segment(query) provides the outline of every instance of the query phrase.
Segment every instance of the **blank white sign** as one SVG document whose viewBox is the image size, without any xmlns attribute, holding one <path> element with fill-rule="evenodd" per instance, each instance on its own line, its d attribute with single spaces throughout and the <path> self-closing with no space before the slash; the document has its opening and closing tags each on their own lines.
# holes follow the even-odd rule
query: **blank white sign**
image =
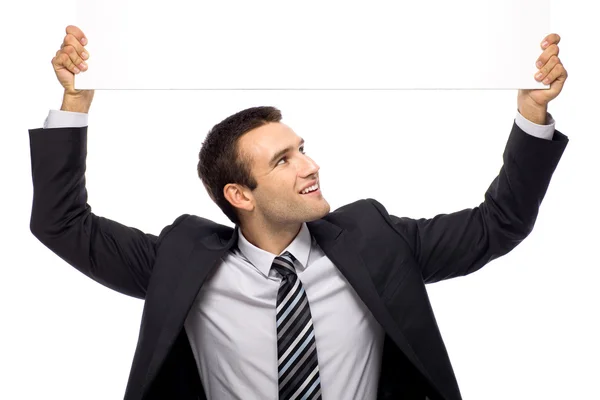
<svg viewBox="0 0 600 400">
<path fill-rule="evenodd" d="M 77 23 L 89 39 L 88 49 L 91 55 L 88 71 L 77 76 L 76 89 L 435 89 L 511 89 L 548 87 L 534 80 L 535 63 L 542 51 L 540 44 L 550 29 L 550 0 L 423 0 L 415 1 L 393 0 L 345 1 L 317 0 L 290 1 L 272 0 L 233 1 L 181 0 L 78 0 Z"/>
</svg>

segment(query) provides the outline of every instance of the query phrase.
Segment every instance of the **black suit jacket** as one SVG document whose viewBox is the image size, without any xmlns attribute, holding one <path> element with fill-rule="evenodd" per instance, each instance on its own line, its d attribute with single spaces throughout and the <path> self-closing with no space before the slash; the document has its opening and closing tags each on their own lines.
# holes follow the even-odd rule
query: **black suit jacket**
<svg viewBox="0 0 600 400">
<path fill-rule="evenodd" d="M 468 274 L 509 251 L 522 241 L 532 229 L 551 177 L 568 141 L 567 137 L 556 130 L 552 141 L 534 138 L 514 124 L 503 157 L 503 166 L 485 194 L 485 200 L 477 207 L 428 219 L 401 218 L 388 214 L 383 206 L 374 199 L 360 200 L 339 209 L 318 220 L 307 223 L 309 230 L 325 253 L 343 274 L 386 331 L 378 395 L 378 399 L 436 399 L 457 400 L 462 397 L 428 299 L 425 284 Z M 34 191 L 30 230 L 41 242 L 67 262 L 89 277 L 114 290 L 145 300 L 139 337 L 125 396 L 127 400 L 154 399 L 206 399 L 183 324 L 199 290 L 221 258 L 237 241 L 236 229 L 193 215 L 182 215 L 155 236 L 96 215 L 88 204 L 85 183 L 87 143 L 87 127 L 77 128 L 29 130 Z"/>
</svg>

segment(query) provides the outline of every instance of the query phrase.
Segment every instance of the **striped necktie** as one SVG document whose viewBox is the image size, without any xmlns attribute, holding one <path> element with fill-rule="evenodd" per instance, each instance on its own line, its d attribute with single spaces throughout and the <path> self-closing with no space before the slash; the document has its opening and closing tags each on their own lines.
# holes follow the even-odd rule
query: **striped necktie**
<svg viewBox="0 0 600 400">
<path fill-rule="evenodd" d="M 321 388 L 316 345 L 311 315 L 308 300 L 302 284 L 296 274 L 293 264 L 294 257 L 288 251 L 275 258 L 272 266 L 282 277 L 282 281 L 278 291 L 276 320 L 277 328 L 278 366 L 279 400 L 314 400 L 321 399 Z"/>
</svg>

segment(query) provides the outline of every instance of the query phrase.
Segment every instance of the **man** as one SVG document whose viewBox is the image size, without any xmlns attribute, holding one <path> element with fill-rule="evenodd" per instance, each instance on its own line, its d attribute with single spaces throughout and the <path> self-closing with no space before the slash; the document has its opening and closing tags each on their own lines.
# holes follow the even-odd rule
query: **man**
<svg viewBox="0 0 600 400">
<path fill-rule="evenodd" d="M 552 34 L 544 38 L 536 79 L 550 84 L 550 89 L 518 91 L 518 111 L 504 154 L 504 164 L 478 207 L 428 219 L 399 218 L 390 214 L 374 199 L 360 200 L 332 212 L 319 188 L 319 167 L 303 150 L 303 141 L 281 119 L 280 111 L 271 107 L 250 108 L 227 118 L 210 131 L 201 149 L 198 173 L 210 196 L 236 226 L 231 228 L 194 215 L 181 215 L 157 237 L 93 214 L 88 204 L 84 178 L 87 140 L 87 115 L 95 92 L 73 89 L 74 74 L 87 70 L 84 33 L 69 25 L 63 44 L 51 63 L 65 91 L 61 111 L 51 112 L 43 128 L 30 130 L 34 195 L 30 230 L 46 246 L 87 276 L 119 292 L 145 299 L 139 339 L 125 396 L 127 400 L 150 399 L 461 399 L 460 392 L 425 290 L 425 284 L 471 273 L 492 260 L 509 252 L 531 232 L 543 197 L 569 139 L 556 130 L 546 107 L 560 92 L 568 75 L 558 57 L 560 36 Z"/>
</svg>

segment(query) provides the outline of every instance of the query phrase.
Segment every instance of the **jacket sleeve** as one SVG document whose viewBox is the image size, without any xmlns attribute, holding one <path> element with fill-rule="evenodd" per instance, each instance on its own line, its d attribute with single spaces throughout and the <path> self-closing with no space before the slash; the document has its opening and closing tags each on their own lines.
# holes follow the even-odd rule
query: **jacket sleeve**
<svg viewBox="0 0 600 400">
<path fill-rule="evenodd" d="M 370 200 L 387 222 L 395 229 L 408 245 L 421 270 L 424 281 L 429 283 L 469 274 L 479 269 L 490 261 L 507 253 L 525 239 L 532 230 L 551 178 L 568 142 L 568 137 L 555 130 L 552 140 L 540 139 L 525 133 L 514 123 L 503 156 L 503 164 L 498 175 L 493 181 L 485 193 L 483 202 L 477 207 L 448 214 L 441 214 L 429 219 L 414 219 L 389 215 L 383 206 L 374 200 Z"/>
<path fill-rule="evenodd" d="M 33 188 L 33 199 L 30 226 L 32 234 L 58 256 L 84 274 L 104 285 L 121 293 L 139 298 L 144 298 L 160 241 L 180 222 L 187 216 L 183 214 L 171 225 L 164 228 L 158 237 L 94 214 L 87 202 L 87 193 L 85 185 L 85 178 L 87 147 L 87 127 L 79 128 L 34 129 L 29 131 Z"/>
</svg>

